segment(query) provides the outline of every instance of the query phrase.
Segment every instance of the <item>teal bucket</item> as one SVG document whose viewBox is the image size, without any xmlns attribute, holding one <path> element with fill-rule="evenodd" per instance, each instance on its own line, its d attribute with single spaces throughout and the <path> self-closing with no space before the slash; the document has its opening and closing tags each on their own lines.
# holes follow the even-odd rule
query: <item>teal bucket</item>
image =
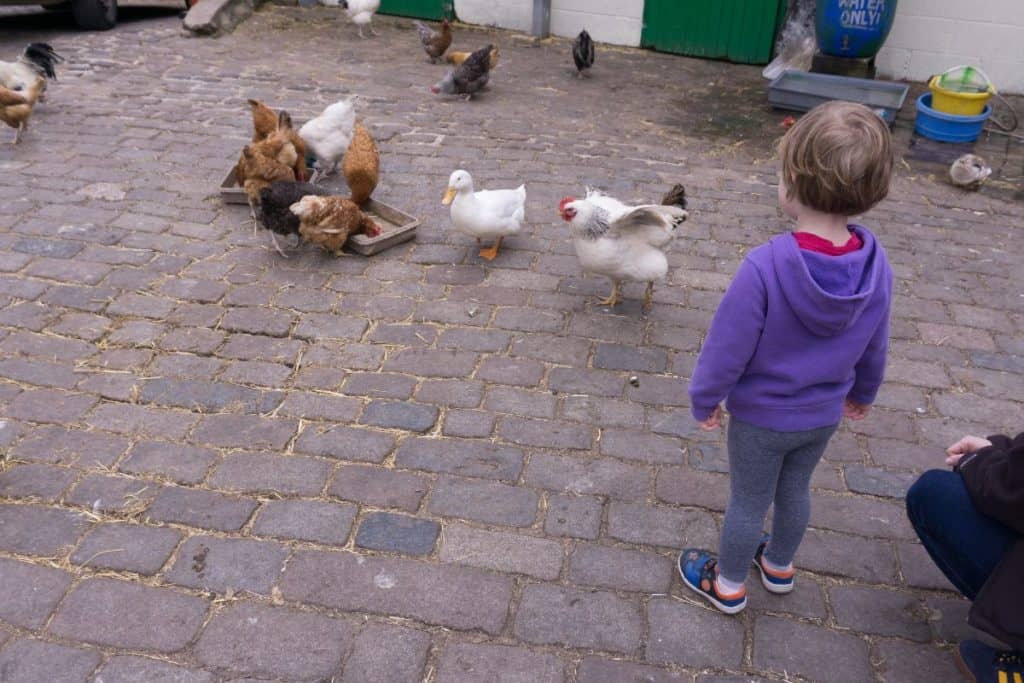
<svg viewBox="0 0 1024 683">
<path fill-rule="evenodd" d="M 975 141 L 980 135 L 984 125 L 991 113 L 991 106 L 987 104 L 980 115 L 968 116 L 949 114 L 935 110 L 931 107 L 932 93 L 928 92 L 922 95 L 916 100 L 917 116 L 915 123 L 915 132 L 924 137 L 941 142 L 960 143 Z"/>
<path fill-rule="evenodd" d="M 897 0 L 817 0 L 815 20 L 816 35 L 820 51 L 826 55 L 848 58 L 870 58 L 876 55 L 890 32 L 895 17 Z"/>
</svg>

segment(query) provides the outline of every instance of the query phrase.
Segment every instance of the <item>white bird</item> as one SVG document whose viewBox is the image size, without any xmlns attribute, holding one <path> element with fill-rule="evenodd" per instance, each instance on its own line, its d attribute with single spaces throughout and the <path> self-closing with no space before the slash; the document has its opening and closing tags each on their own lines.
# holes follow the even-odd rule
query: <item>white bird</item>
<svg viewBox="0 0 1024 683">
<path fill-rule="evenodd" d="M 971 190 L 978 190 L 991 174 L 992 170 L 981 157 L 973 154 L 965 154 L 958 158 L 952 165 L 949 173 L 951 181 L 956 186 Z"/>
<path fill-rule="evenodd" d="M 645 309 L 652 302 L 654 282 L 663 279 L 667 275 L 668 263 L 664 250 L 675 236 L 678 226 L 688 218 L 688 212 L 680 206 L 655 205 L 628 206 L 611 197 L 588 189 L 585 200 L 565 197 L 558 207 L 563 219 L 571 224 L 575 249 L 584 271 L 607 276 L 613 281 L 611 296 L 599 301 L 602 305 L 613 306 L 619 301 L 619 284 L 624 281 L 647 282 L 644 301 Z"/>
<path fill-rule="evenodd" d="M 307 146 L 317 159 L 319 170 L 326 175 L 335 171 L 338 164 L 344 156 L 349 147 L 354 132 L 355 120 L 354 97 L 330 105 L 318 116 L 305 123 L 299 130 L 300 137 L 306 142 Z"/>
<path fill-rule="evenodd" d="M 496 257 L 503 238 L 521 232 L 525 218 L 526 187 L 522 185 L 515 189 L 474 191 L 472 178 L 468 172 L 460 169 L 451 174 L 442 204 L 451 205 L 450 213 L 453 225 L 457 230 L 475 238 L 479 244 L 482 239 L 495 240 L 494 246 L 480 250 L 480 256 L 489 261 Z"/>
<path fill-rule="evenodd" d="M 360 38 L 365 38 L 363 31 L 363 26 L 369 26 L 369 30 L 372 35 L 379 35 L 372 27 L 372 20 L 373 16 L 380 8 L 380 0 L 321 0 L 322 4 L 329 6 L 340 6 L 345 9 L 347 14 L 351 21 L 357 25 L 358 29 L 358 34 Z"/>
</svg>

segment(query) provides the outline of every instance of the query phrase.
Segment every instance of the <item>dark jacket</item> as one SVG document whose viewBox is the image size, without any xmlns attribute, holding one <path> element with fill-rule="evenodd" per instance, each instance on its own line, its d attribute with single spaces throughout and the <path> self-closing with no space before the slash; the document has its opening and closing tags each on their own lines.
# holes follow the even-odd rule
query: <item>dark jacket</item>
<svg viewBox="0 0 1024 683">
<path fill-rule="evenodd" d="M 980 512 L 1001 522 L 1022 536 L 1007 552 L 983 586 L 972 606 L 969 616 L 970 624 L 992 635 L 1017 650 L 1024 650 L 1024 431 L 1013 439 L 1001 435 L 988 437 L 993 445 L 963 458 L 957 468 L 963 478 L 972 501 Z"/>
</svg>

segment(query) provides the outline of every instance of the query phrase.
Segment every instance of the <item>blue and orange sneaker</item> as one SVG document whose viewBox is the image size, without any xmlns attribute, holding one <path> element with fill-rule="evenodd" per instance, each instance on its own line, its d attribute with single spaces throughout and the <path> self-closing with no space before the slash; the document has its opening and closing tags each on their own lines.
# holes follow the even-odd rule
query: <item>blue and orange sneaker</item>
<svg viewBox="0 0 1024 683">
<path fill-rule="evenodd" d="M 774 594 L 787 594 L 793 591 L 795 572 L 792 568 L 785 572 L 780 572 L 770 569 L 764 565 L 763 557 L 769 538 L 769 534 L 764 534 L 756 552 L 753 561 L 760 573 L 762 584 L 766 590 Z"/>
<path fill-rule="evenodd" d="M 718 609 L 727 614 L 735 614 L 743 610 L 746 606 L 747 601 L 745 588 L 735 593 L 727 595 L 719 593 L 715 581 L 717 574 L 717 560 L 708 552 L 700 549 L 688 548 L 681 552 L 678 559 L 677 567 L 684 584 L 707 600 Z"/>
<path fill-rule="evenodd" d="M 969 640 L 960 643 L 954 655 L 958 665 L 969 681 L 973 683 L 1019 683 L 1024 680 L 1024 653 L 998 650 L 976 640 Z"/>
</svg>

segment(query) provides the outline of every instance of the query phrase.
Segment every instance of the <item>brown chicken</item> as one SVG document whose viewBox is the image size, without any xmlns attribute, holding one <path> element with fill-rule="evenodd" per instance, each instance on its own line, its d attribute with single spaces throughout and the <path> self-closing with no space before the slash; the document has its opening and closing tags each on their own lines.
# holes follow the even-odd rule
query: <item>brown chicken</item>
<svg viewBox="0 0 1024 683">
<path fill-rule="evenodd" d="M 0 86 L 0 121 L 15 129 L 15 136 L 12 144 L 18 144 L 24 131 L 28 129 L 28 123 L 35 105 L 45 85 L 44 79 L 39 78 L 23 92 L 16 91 Z"/>
<path fill-rule="evenodd" d="M 244 189 L 248 199 L 254 223 L 254 231 L 257 227 L 256 208 L 260 200 L 260 191 L 275 181 L 295 181 L 298 156 L 295 146 L 290 139 L 290 119 L 285 111 L 279 115 L 278 127 L 265 140 L 245 146 L 236 168 L 236 180 Z"/>
<path fill-rule="evenodd" d="M 355 125 L 354 135 L 343 160 L 343 172 L 351 193 L 351 200 L 361 206 L 369 198 L 379 182 L 380 157 L 378 149 L 373 139 L 366 128 L 361 122 L 357 121 Z"/>
<path fill-rule="evenodd" d="M 377 237 L 381 232 L 381 228 L 359 209 L 357 205 L 347 198 L 336 196 L 318 196 L 310 195 L 291 205 L 290 211 L 300 218 L 299 233 L 301 238 L 339 256 L 349 237 L 354 234 L 364 234 L 370 237 Z"/>
<path fill-rule="evenodd" d="M 263 141 L 279 128 L 282 114 L 286 120 L 289 140 L 294 146 L 298 157 L 294 165 L 294 169 L 297 181 L 303 181 L 307 179 L 306 150 L 306 144 L 299 134 L 293 128 L 290 115 L 286 112 L 277 113 L 272 109 L 256 99 L 248 99 L 252 111 L 253 131 L 252 141 L 255 143 Z"/>
<path fill-rule="evenodd" d="M 434 30 L 419 21 L 413 22 L 418 31 L 420 40 L 424 50 L 430 59 L 431 63 L 436 63 L 437 59 L 441 57 L 450 46 L 452 42 L 453 36 L 451 26 L 447 19 L 444 19 L 441 24 L 439 32 Z"/>
<path fill-rule="evenodd" d="M 472 53 L 468 52 L 453 51 L 448 53 L 445 58 L 448 63 L 458 66 L 462 64 Z M 499 56 L 499 51 L 497 47 L 493 47 L 489 54 L 489 68 L 494 69 L 497 64 Z"/>
</svg>

